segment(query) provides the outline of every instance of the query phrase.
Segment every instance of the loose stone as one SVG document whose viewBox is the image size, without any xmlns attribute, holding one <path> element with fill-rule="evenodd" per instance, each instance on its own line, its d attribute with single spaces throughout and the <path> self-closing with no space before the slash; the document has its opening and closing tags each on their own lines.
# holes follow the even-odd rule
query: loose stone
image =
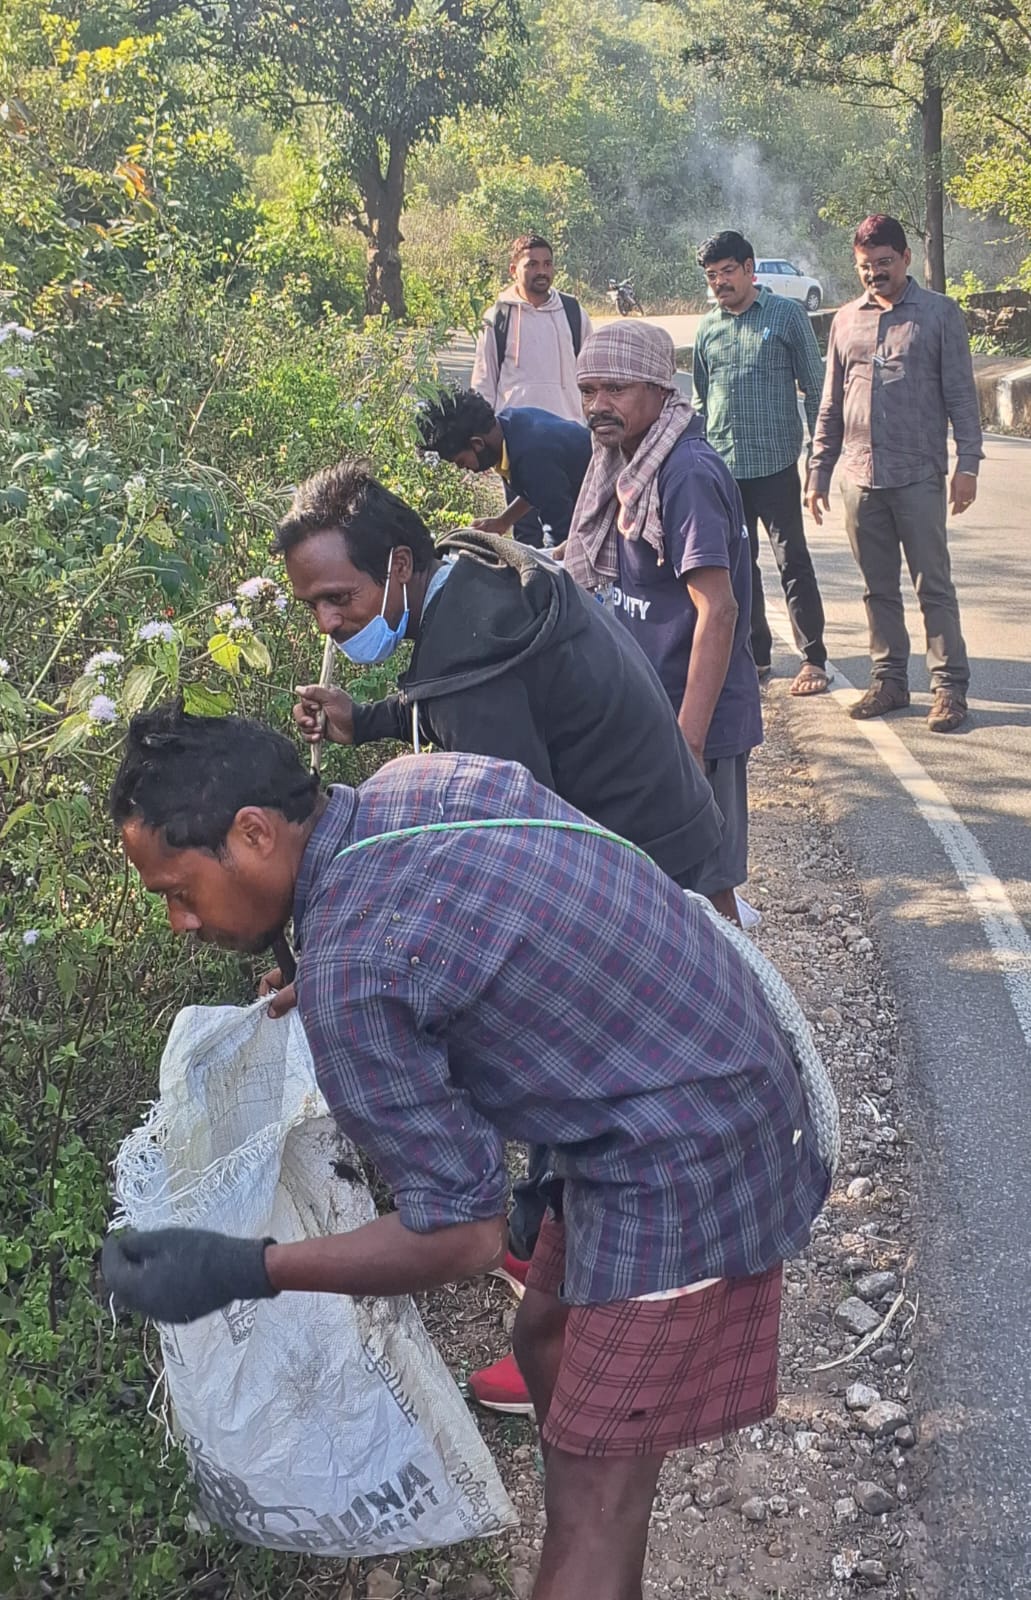
<svg viewBox="0 0 1031 1600">
<path fill-rule="evenodd" d="M 875 1271 L 864 1274 L 856 1279 L 853 1286 L 857 1296 L 865 1301 L 872 1302 L 889 1293 L 894 1294 L 897 1287 L 897 1275 L 891 1271 Z"/>
<path fill-rule="evenodd" d="M 855 1296 L 851 1296 L 839 1304 L 834 1313 L 834 1321 L 837 1326 L 858 1337 L 863 1337 L 878 1327 L 882 1319 L 874 1309 Z"/>
<path fill-rule="evenodd" d="M 871 1438 L 887 1438 L 895 1435 L 908 1424 L 908 1414 L 905 1408 L 897 1402 L 880 1400 L 857 1416 L 857 1425 L 861 1431 Z"/>
<path fill-rule="evenodd" d="M 845 1406 L 852 1411 L 860 1411 L 865 1410 L 879 1401 L 881 1396 L 878 1390 L 864 1383 L 858 1382 L 849 1386 L 845 1395 Z"/>
<path fill-rule="evenodd" d="M 895 1510 L 898 1503 L 896 1497 L 881 1485 L 871 1481 L 862 1481 L 857 1484 L 853 1492 L 855 1500 L 861 1510 L 871 1516 L 883 1515 Z"/>
</svg>

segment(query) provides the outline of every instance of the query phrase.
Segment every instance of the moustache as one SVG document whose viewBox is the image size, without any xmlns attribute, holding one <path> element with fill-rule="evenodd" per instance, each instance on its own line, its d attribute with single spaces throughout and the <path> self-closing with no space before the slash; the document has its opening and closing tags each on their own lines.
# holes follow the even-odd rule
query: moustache
<svg viewBox="0 0 1031 1600">
<path fill-rule="evenodd" d="M 622 419 L 613 415 L 608 414 L 606 415 L 594 415 L 587 424 L 590 431 L 602 426 L 623 426 Z"/>
</svg>

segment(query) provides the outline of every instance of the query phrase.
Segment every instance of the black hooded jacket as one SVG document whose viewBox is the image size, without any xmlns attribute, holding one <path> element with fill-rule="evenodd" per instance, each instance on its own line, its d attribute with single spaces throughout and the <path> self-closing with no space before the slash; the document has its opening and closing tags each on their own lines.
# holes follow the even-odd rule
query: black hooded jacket
<svg viewBox="0 0 1031 1600">
<path fill-rule="evenodd" d="M 628 632 L 556 564 L 515 541 L 475 530 L 460 530 L 437 546 L 441 556 L 455 558 L 455 568 L 422 615 L 410 667 L 395 696 L 354 707 L 354 743 L 390 738 L 412 741 L 415 716 L 420 740 L 446 750 L 475 753 L 523 763 L 537 780 L 599 823 L 640 846 L 672 877 L 689 888 L 693 870 L 720 842 L 722 819 L 705 777 L 689 751 L 659 678 Z"/>
</svg>

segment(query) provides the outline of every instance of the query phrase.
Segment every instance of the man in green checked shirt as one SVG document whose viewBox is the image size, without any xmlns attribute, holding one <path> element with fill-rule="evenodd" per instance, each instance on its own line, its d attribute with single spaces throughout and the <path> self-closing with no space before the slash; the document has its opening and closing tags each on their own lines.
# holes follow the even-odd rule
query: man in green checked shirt
<svg viewBox="0 0 1031 1600">
<path fill-rule="evenodd" d="M 770 675 L 772 640 L 766 616 L 759 559 L 758 522 L 765 526 L 775 555 L 796 644 L 804 659 L 790 690 L 796 696 L 819 694 L 828 690 L 823 606 L 804 532 L 798 463 L 803 437 L 796 392 L 801 389 L 811 436 L 816 424 L 825 369 L 804 307 L 755 284 L 753 246 L 738 232 L 726 230 L 704 242 L 696 255 L 718 304 L 700 323 L 694 349 L 694 405 L 704 421 L 707 439 L 738 482 L 745 510 L 753 562 L 751 644 L 760 678 Z"/>
</svg>

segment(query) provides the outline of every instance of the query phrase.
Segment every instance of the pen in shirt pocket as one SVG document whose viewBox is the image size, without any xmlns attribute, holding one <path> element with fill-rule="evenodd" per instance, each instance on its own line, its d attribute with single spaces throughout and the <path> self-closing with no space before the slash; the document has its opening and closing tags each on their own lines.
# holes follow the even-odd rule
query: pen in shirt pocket
<svg viewBox="0 0 1031 1600">
<path fill-rule="evenodd" d="M 769 338 L 771 330 L 769 326 L 767 326 L 763 329 L 762 338 L 764 342 Z"/>
</svg>

